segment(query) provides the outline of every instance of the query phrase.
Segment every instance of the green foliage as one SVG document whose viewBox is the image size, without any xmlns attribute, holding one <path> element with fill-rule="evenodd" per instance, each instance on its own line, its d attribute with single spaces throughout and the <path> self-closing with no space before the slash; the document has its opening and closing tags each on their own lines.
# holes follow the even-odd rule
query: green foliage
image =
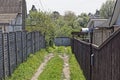
<svg viewBox="0 0 120 80">
<path fill-rule="evenodd" d="M 71 37 L 71 32 L 76 31 L 80 31 L 82 27 L 86 27 L 89 17 L 84 13 L 83 12 L 80 16 L 76 16 L 73 12 L 70 11 L 66 12 L 64 16 L 60 15 L 59 12 L 55 11 L 52 13 L 45 12 L 39 11 L 41 12 L 36 11 L 32 11 L 32 9 L 29 14 L 27 19 L 26 20 L 26 30 L 31 31 L 36 31 L 36 30 L 41 32 L 44 36 L 45 35 L 46 42 L 46 46 L 53 46 L 53 41 L 55 37 Z"/>
<path fill-rule="evenodd" d="M 39 76 L 38 80 L 61 80 L 61 76 L 63 67 L 63 61 L 60 57 L 56 56 L 50 60 L 45 68 L 45 69 L 41 75 Z"/>
<path fill-rule="evenodd" d="M 87 24 L 89 20 L 89 16 L 85 13 L 81 13 L 81 15 L 79 15 L 77 20 L 80 26 L 85 27 L 87 27 Z"/>
<path fill-rule="evenodd" d="M 19 65 L 19 66 L 14 72 L 11 77 L 6 80 L 30 80 L 33 75 L 36 71 L 39 66 L 42 62 L 44 58 L 45 55 L 48 54 L 45 50 L 41 50 L 41 51 L 35 53 L 35 55 L 31 54 L 27 59 L 27 61 Z"/>
<path fill-rule="evenodd" d="M 49 47 L 45 50 L 49 53 L 54 53 L 55 49 L 53 47 Z"/>
<path fill-rule="evenodd" d="M 113 10 L 115 4 L 115 0 L 107 0 L 106 2 L 102 4 L 102 6 L 100 10 L 100 14 L 102 18 L 108 18 L 112 16 Z"/>
<path fill-rule="evenodd" d="M 51 20 L 50 15 L 49 13 L 43 12 L 31 11 L 29 14 L 29 15 L 26 21 L 28 26 L 26 26 L 26 30 L 31 31 L 35 31 L 33 30 L 37 31 L 35 30 L 40 31 L 44 36 L 45 34 L 46 44 L 48 46 L 53 44 L 54 34 L 54 25 L 53 25 Z"/>
<path fill-rule="evenodd" d="M 67 47 L 62 46 L 58 47 L 55 47 L 54 50 L 55 48 L 54 53 L 56 53 L 56 55 L 61 54 L 65 54 L 69 55 L 69 60 L 70 70 L 71 74 L 70 72 L 71 79 L 69 80 L 86 80 L 80 67 L 74 55 L 73 53 L 72 55 L 71 47 Z M 48 71 L 48 74 L 50 74 L 50 72 L 51 70 L 46 69 L 45 73 L 46 71 L 46 74 Z M 44 73 L 43 77 L 48 76 L 50 75 L 48 75 L 47 75 Z M 49 48 L 51 50 L 52 49 L 53 52 L 53 48 Z M 44 80 L 47 80 L 47 78 L 45 79 L 42 79 Z M 53 79 L 56 80 L 60 80 L 58 79 Z M 41 78 L 39 79 L 41 80 L 43 80 L 41 79 L 43 78 Z M 51 78 L 49 80 L 53 80 Z M 53 65 L 48 65 L 51 66 Z M 57 62 L 57 61 L 56 60 L 56 62 Z M 52 67 L 51 68 L 52 70 Z M 59 67 L 58 66 L 58 68 L 59 68 Z"/>
<path fill-rule="evenodd" d="M 79 65 L 77 61 L 76 60 L 74 55 L 71 55 L 69 61 L 70 66 L 70 70 L 71 74 L 70 73 L 71 79 L 72 80 L 86 80 L 82 72 L 82 70 L 81 70 Z"/>
<path fill-rule="evenodd" d="M 56 52 L 57 53 L 67 53 L 64 51 L 66 51 L 64 46 L 59 46 L 61 47 L 57 47 Z"/>
<path fill-rule="evenodd" d="M 71 55 L 69 56 L 73 55 L 72 52 L 71 47 L 65 47 L 66 54 Z"/>
</svg>

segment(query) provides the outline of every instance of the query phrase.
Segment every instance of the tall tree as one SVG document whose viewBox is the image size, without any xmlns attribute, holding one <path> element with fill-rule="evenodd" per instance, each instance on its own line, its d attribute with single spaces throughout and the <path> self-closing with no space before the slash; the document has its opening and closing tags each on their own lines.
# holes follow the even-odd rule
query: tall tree
<svg viewBox="0 0 120 80">
<path fill-rule="evenodd" d="M 103 18 L 110 18 L 108 17 L 112 16 L 113 11 L 115 3 L 115 0 L 107 0 L 106 2 L 102 4 L 102 6 L 100 10 L 100 16 Z"/>
<path fill-rule="evenodd" d="M 89 16 L 85 13 L 80 13 L 82 14 L 78 16 L 78 21 L 81 27 L 86 27 L 88 23 L 89 19 Z"/>
<path fill-rule="evenodd" d="M 76 19 L 76 17 L 75 13 L 71 11 L 67 11 L 66 13 L 65 11 L 64 19 L 68 25 L 69 26 L 73 28 L 73 26 L 74 28 L 73 23 Z"/>
<path fill-rule="evenodd" d="M 27 28 L 27 30 L 31 31 L 35 30 L 40 31 L 43 35 L 44 33 L 47 42 L 45 43 L 48 45 L 48 47 L 51 42 L 52 40 L 53 42 L 54 36 L 54 26 L 49 13 L 43 12 L 34 11 L 30 11 L 29 16 L 26 22 L 27 22 L 27 25 L 32 25 L 30 26 L 25 27 Z"/>
</svg>

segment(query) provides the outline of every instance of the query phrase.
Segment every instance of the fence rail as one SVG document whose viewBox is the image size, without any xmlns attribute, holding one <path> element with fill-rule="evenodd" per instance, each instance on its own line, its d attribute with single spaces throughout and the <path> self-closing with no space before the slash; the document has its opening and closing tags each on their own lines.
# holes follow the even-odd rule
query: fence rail
<svg viewBox="0 0 120 80">
<path fill-rule="evenodd" d="M 0 80 L 6 77 L 11 75 L 17 66 L 27 59 L 28 55 L 32 53 L 34 53 L 42 48 L 45 48 L 45 39 L 43 35 L 41 35 L 41 33 L 36 31 L 34 32 L 19 31 L 19 32 L 4 33 L 0 33 Z"/>
<path fill-rule="evenodd" d="M 72 49 L 78 61 L 81 66 L 82 70 L 83 68 L 83 73 L 84 73 L 87 80 L 120 80 L 120 29 L 114 33 L 101 45 L 99 47 L 92 44 L 77 40 L 78 39 L 72 39 Z"/>
</svg>

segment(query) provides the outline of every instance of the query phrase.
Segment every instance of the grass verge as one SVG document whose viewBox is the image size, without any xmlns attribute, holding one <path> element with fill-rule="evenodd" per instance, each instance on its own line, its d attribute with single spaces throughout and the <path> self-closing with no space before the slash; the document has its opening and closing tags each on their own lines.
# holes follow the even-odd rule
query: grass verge
<svg viewBox="0 0 120 80">
<path fill-rule="evenodd" d="M 44 60 L 44 56 L 49 53 L 47 52 L 43 49 L 43 50 L 36 52 L 35 55 L 31 54 L 28 58 L 27 61 L 19 65 L 19 66 L 14 72 L 11 77 L 7 78 L 7 80 L 30 80 L 34 73 L 35 73 L 39 66 L 42 62 Z"/>
<path fill-rule="evenodd" d="M 39 80 L 61 80 L 62 71 L 63 67 L 63 63 L 64 63 L 62 59 L 58 56 L 56 56 L 50 60 L 44 70 L 43 73 L 42 72 L 38 79 Z"/>
<path fill-rule="evenodd" d="M 75 56 L 72 54 L 70 57 L 69 62 L 70 66 L 70 70 L 71 74 L 70 72 L 71 80 L 86 80 L 81 69 L 80 68 L 80 67 L 76 59 L 75 60 Z"/>
</svg>

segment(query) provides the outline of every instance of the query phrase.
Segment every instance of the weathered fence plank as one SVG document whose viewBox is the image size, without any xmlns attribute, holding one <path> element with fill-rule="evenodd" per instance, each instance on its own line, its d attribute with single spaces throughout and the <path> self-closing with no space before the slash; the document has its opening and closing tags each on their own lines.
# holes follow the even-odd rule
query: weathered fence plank
<svg viewBox="0 0 120 80">
<path fill-rule="evenodd" d="M 72 49 L 78 61 L 81 66 L 81 69 L 82 67 L 84 73 L 87 80 L 120 80 L 120 29 L 119 29 L 111 35 L 108 39 L 99 46 L 97 46 L 91 43 L 87 43 L 83 41 L 75 40 L 77 39 L 71 39 L 73 40 L 72 43 Z M 88 45 L 90 44 L 91 46 Z"/>
<path fill-rule="evenodd" d="M 15 48 L 16 50 L 15 45 L 15 33 L 13 32 L 11 33 L 9 33 L 9 48 L 10 62 L 10 74 L 12 74 L 16 67 L 17 63 L 17 60 L 16 62 L 17 58 L 16 52 Z"/>
<path fill-rule="evenodd" d="M 27 33 L 28 32 L 24 31 L 22 33 L 22 41 L 23 53 L 23 60 L 24 62 L 27 58 Z"/>
<path fill-rule="evenodd" d="M 37 31 L 28 33 L 29 32 L 24 31 L 20 31 L 18 32 L 2 33 L 0 33 L 0 80 L 1 80 L 8 76 L 12 74 L 17 66 L 24 61 L 25 61 L 30 53 L 33 53 L 41 49 L 41 48 L 45 48 L 45 37 L 38 32 Z"/>
<path fill-rule="evenodd" d="M 31 33 L 27 33 L 27 57 L 31 52 L 32 54 L 32 33 L 30 32 Z"/>
<path fill-rule="evenodd" d="M 21 62 L 22 63 L 23 56 L 22 49 L 22 33 L 20 32 L 16 32 L 16 45 L 17 51 L 16 49 L 17 53 L 16 51 L 17 55 L 17 64 L 18 66 Z"/>
<path fill-rule="evenodd" d="M 9 48 L 8 37 L 8 33 L 4 33 L 3 36 L 3 42 L 4 46 L 3 44 L 4 54 L 4 74 L 5 78 L 7 76 L 9 76 Z"/>
<path fill-rule="evenodd" d="M 4 62 L 3 53 L 3 37 L 1 33 L 0 36 L 0 79 L 3 78 L 4 73 L 3 75 L 4 72 L 3 69 L 3 60 Z"/>
<path fill-rule="evenodd" d="M 86 42 L 86 44 L 81 41 L 77 40 L 74 39 L 74 52 L 77 60 L 81 66 L 82 70 L 83 70 L 84 74 L 85 75 L 87 80 L 90 80 L 90 44 L 87 44 Z"/>
</svg>

